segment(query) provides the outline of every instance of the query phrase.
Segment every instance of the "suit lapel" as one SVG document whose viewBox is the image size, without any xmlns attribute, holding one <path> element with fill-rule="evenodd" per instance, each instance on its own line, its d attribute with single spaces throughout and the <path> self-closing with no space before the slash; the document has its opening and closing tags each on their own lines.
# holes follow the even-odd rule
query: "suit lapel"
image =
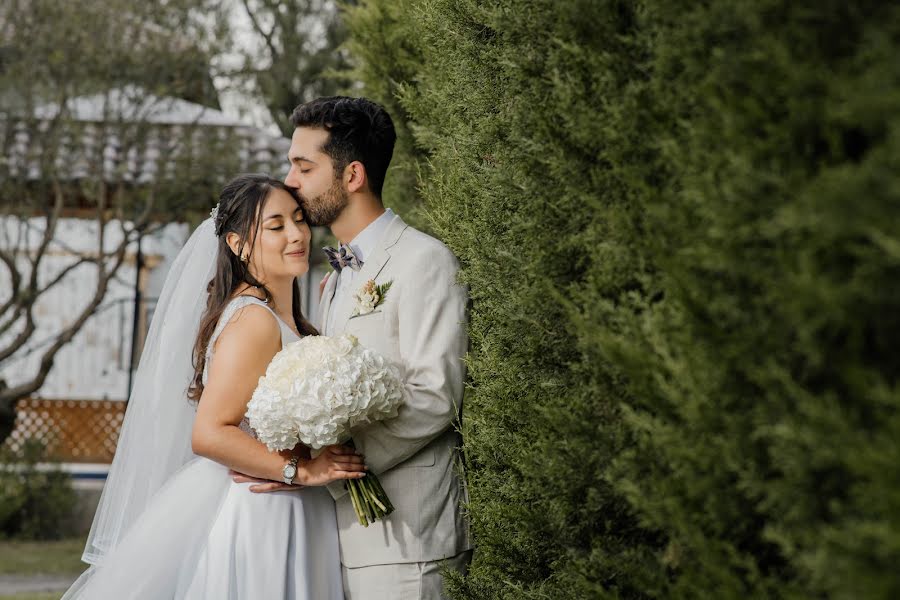
<svg viewBox="0 0 900 600">
<path fill-rule="evenodd" d="M 371 257 L 364 259 L 364 265 L 354 278 L 352 288 L 333 309 L 337 311 L 335 315 L 334 332 L 339 335 L 343 332 L 352 314 L 355 303 L 354 295 L 367 281 L 376 279 L 390 258 L 390 248 L 395 245 L 407 226 L 399 216 L 395 216 L 378 242 Z"/>
<path fill-rule="evenodd" d="M 329 275 L 328 280 L 324 289 L 321 300 L 318 312 L 319 316 L 318 328 L 320 333 L 324 335 L 328 317 L 332 302 L 336 289 L 339 275 L 336 271 L 332 271 Z"/>
</svg>

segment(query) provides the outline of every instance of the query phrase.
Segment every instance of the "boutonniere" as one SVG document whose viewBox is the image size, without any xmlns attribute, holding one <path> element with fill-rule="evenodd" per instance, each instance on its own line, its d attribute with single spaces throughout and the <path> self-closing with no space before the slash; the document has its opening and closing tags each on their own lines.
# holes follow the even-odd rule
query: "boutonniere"
<svg viewBox="0 0 900 600">
<path fill-rule="evenodd" d="M 378 286 L 374 280 L 369 280 L 354 295 L 356 302 L 356 306 L 350 318 L 366 315 L 372 312 L 384 302 L 386 295 L 392 284 L 392 280 Z"/>
</svg>

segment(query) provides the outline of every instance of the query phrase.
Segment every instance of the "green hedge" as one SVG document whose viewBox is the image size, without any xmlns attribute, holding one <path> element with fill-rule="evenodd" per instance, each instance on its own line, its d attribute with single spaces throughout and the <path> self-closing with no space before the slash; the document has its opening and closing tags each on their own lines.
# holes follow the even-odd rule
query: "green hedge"
<svg viewBox="0 0 900 600">
<path fill-rule="evenodd" d="M 35 440 L 28 440 L 20 451 L 14 452 L 6 448 L 0 448 L 0 539 L 39 540 L 62 539 L 75 533 L 73 512 L 76 499 L 69 474 L 60 470 L 48 455 L 42 443 Z"/>
<path fill-rule="evenodd" d="M 900 9 L 884 2 L 780 1 L 645 2 L 518 0 L 369 0 L 347 10 L 363 92 L 385 103 L 416 143 L 397 154 L 401 164 L 420 168 L 420 192 L 431 227 L 459 255 L 472 298 L 470 375 L 463 427 L 477 552 L 469 576 L 452 583 L 455 598 L 891 598 L 900 595 L 900 354 L 900 92 Z"/>
<path fill-rule="evenodd" d="M 430 225 L 424 215 L 417 187 L 420 161 L 423 157 L 423 151 L 415 146 L 411 129 L 413 125 L 410 116 L 395 93 L 413 79 L 420 64 L 419 49 L 415 22 L 407 16 L 416 8 L 417 0 L 396 0 L 392 2 L 377 2 L 361 3 L 350 8 L 352 17 L 347 20 L 348 38 L 345 44 L 354 67 L 348 74 L 350 81 L 365 81 L 365 95 L 381 102 L 392 116 L 397 132 L 397 139 L 393 157 L 383 191 L 384 203 L 400 213 L 407 222 L 423 230 L 430 230 Z M 358 89 L 349 89 L 347 94 L 358 95 Z"/>
</svg>

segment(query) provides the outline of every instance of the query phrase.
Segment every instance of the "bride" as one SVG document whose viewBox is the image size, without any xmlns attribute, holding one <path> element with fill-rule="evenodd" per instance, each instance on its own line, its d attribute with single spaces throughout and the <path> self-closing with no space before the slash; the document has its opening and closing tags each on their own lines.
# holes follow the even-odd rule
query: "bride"
<svg viewBox="0 0 900 600">
<path fill-rule="evenodd" d="M 62 600 L 175 599 L 245 600 L 264 598 L 323 600 L 343 598 L 334 502 L 323 486 L 333 481 L 364 476 L 363 458 L 345 446 L 331 446 L 314 459 L 299 445 L 292 452 L 272 453 L 256 439 L 243 414 L 258 380 L 282 345 L 317 332 L 301 315 L 297 277 L 307 272 L 310 234 L 296 194 L 279 181 L 260 175 L 241 175 L 226 186 L 213 213 L 192 235 L 171 268 L 150 327 L 116 452 L 82 559 L 91 565 L 66 593 Z M 259 479 L 282 480 L 295 486 L 284 492 L 257 494 L 232 479 L 229 469 Z"/>
</svg>

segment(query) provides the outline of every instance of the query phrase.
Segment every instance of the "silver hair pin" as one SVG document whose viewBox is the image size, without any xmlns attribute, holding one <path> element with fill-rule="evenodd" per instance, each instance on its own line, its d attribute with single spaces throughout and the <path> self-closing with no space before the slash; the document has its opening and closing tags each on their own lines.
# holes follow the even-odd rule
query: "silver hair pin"
<svg viewBox="0 0 900 600">
<path fill-rule="evenodd" d="M 215 207 L 210 211 L 210 217 L 214 220 L 216 220 L 218 215 L 220 203 L 217 203 Z"/>
</svg>

